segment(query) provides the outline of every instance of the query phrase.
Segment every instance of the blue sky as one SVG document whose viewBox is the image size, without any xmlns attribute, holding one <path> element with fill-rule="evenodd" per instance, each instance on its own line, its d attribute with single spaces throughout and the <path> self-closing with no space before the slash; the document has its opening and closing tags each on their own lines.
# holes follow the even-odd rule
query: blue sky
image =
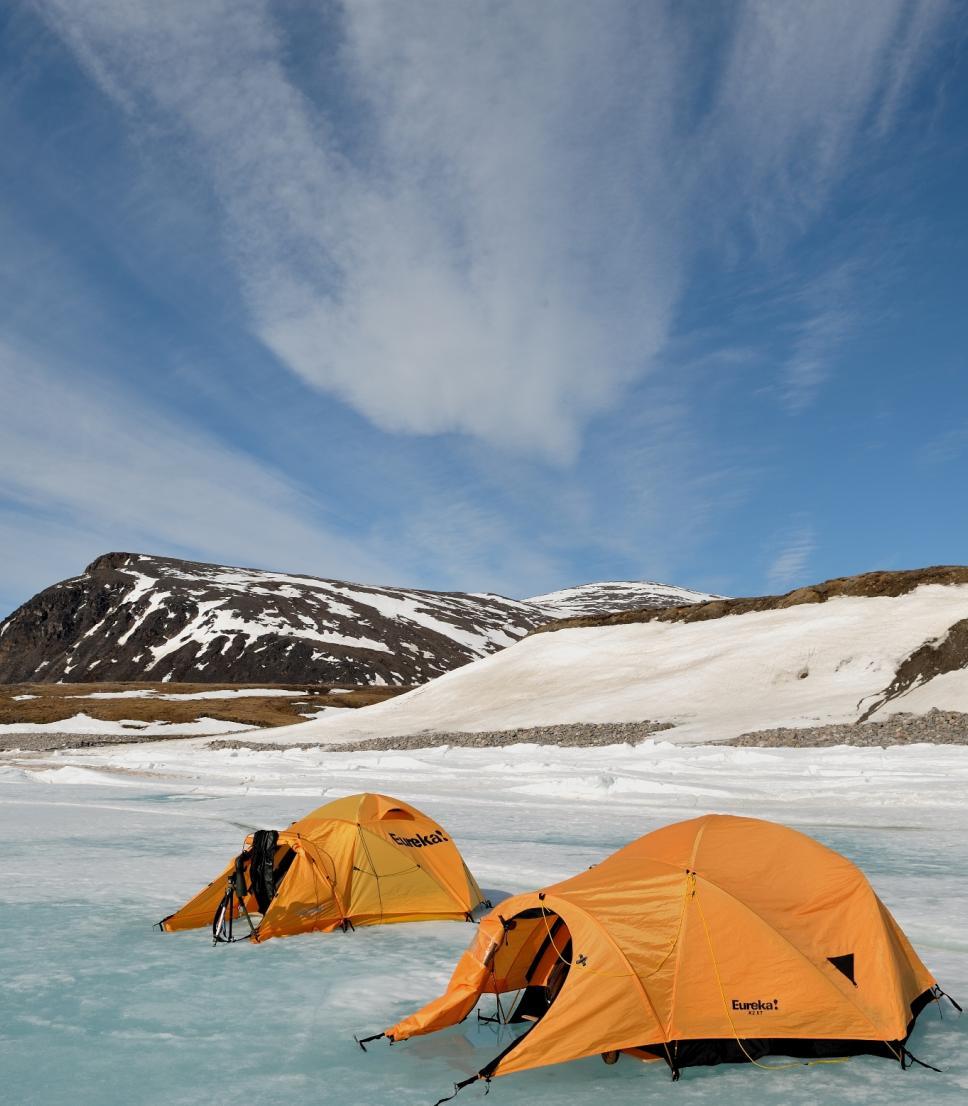
<svg viewBox="0 0 968 1106">
<path fill-rule="evenodd" d="M 108 550 L 136 550 L 360 580 L 527 595 L 600 578 L 652 578 L 730 594 L 759 593 L 867 569 L 968 561 L 968 374 L 966 370 L 968 103 L 964 5 L 902 0 L 622 3 L 245 0 L 15 0 L 0 17 L 0 613 Z"/>
</svg>

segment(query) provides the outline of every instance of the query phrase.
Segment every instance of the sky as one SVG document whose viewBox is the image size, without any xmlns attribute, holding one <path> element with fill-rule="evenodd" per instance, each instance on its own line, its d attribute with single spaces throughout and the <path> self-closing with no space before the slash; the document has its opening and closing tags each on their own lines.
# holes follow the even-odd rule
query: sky
<svg viewBox="0 0 968 1106">
<path fill-rule="evenodd" d="M 724 594 L 761 594 L 860 571 L 968 562 L 968 204 L 967 8 L 940 0 L 633 0 L 352 0 L 10 0 L 0 15 L 0 615 L 109 550 L 137 551 L 352 580 L 527 596 L 597 579 L 654 579 Z"/>
</svg>

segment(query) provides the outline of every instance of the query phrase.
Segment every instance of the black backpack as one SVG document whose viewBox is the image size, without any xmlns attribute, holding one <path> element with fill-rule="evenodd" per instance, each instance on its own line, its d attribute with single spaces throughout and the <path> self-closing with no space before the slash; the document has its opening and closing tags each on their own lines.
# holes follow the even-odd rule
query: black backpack
<svg viewBox="0 0 968 1106">
<path fill-rule="evenodd" d="M 250 851 L 249 880 L 250 889 L 257 902 L 259 912 L 264 915 L 276 893 L 276 875 L 274 869 L 274 862 L 278 839 L 278 832 L 274 830 L 258 830 L 254 832 Z"/>
</svg>

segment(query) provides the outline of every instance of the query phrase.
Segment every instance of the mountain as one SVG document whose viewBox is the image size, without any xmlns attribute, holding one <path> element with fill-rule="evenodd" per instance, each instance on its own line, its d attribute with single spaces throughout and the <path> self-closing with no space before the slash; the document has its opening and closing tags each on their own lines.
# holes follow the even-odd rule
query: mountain
<svg viewBox="0 0 968 1106">
<path fill-rule="evenodd" d="M 905 572 L 878 572 L 837 579 L 777 596 L 710 600 L 692 605 L 580 617 L 550 625 L 501 652 L 443 676 L 418 689 L 354 713 L 271 732 L 271 741 L 326 742 L 448 731 L 500 731 L 574 723 L 621 723 L 650 721 L 669 724 L 660 739 L 674 741 L 720 740 L 759 730 L 881 720 L 902 712 L 923 714 L 933 709 L 968 712 L 968 567 L 944 566 Z"/>
<path fill-rule="evenodd" d="M 406 686 L 421 683 L 506 647 L 553 618 L 593 614 L 709 598 L 702 594 L 651 583 L 597 583 L 521 602 L 492 594 L 447 593 L 360 584 L 127 553 L 110 553 L 96 559 L 81 575 L 46 588 L 0 623 L 0 683 L 108 680 L 305 683 Z"/>
</svg>

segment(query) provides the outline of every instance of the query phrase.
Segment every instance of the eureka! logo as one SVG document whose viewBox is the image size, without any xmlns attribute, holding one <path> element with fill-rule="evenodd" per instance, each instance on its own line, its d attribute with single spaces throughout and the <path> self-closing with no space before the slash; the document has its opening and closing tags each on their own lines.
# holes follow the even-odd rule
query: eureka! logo
<svg viewBox="0 0 968 1106">
<path fill-rule="evenodd" d="M 427 835 L 419 834 L 413 837 L 404 837 L 392 832 L 389 833 L 390 839 L 395 843 L 402 846 L 416 848 L 426 847 L 448 842 L 449 840 L 442 830 L 438 829 L 434 833 Z"/>
<path fill-rule="evenodd" d="M 739 1000 L 734 998 L 731 1002 L 732 1011 L 744 1011 L 748 1014 L 753 1015 L 757 1015 L 767 1012 L 779 1011 L 779 999 L 775 998 L 767 1001 L 762 1000 L 746 1001 Z"/>
</svg>

